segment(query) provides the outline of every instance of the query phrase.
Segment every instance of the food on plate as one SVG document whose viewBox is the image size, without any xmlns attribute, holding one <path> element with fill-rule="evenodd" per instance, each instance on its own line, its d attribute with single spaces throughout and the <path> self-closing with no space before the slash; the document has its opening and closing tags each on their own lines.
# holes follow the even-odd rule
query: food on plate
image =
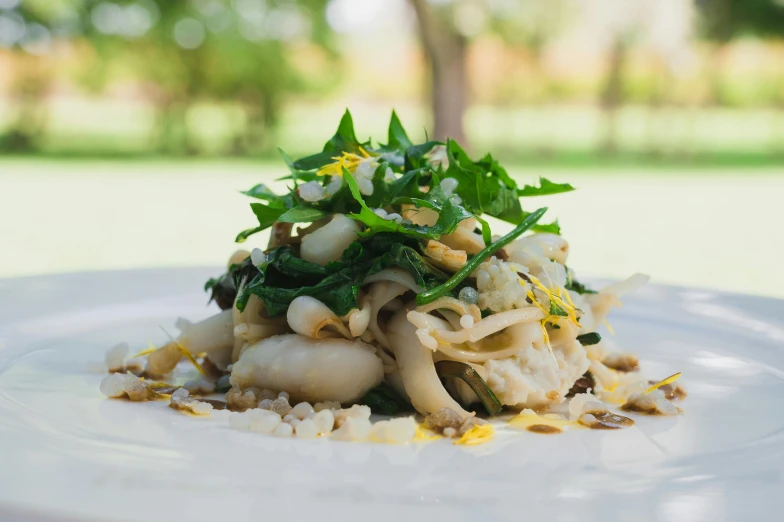
<svg viewBox="0 0 784 522">
<path fill-rule="evenodd" d="M 540 178 L 538 184 L 520 186 L 490 154 L 474 161 L 455 141 L 413 143 L 393 112 L 386 145 L 358 141 L 348 111 L 335 134 L 318 153 L 294 161 L 283 154 L 290 172 L 281 179 L 289 189 L 277 192 L 262 183 L 245 192 L 259 224 L 239 233 L 237 243 L 251 242 L 268 232 L 267 242 L 231 254 L 226 271 L 205 285 L 220 311 L 198 323 L 179 319 L 180 335 L 127 361 L 128 345 L 118 345 L 107 354 L 108 375 L 100 387 L 106 396 L 141 401 L 169 398 L 171 407 L 195 415 L 209 415 L 214 409 L 230 409 L 229 424 L 234 429 L 278 436 L 400 443 L 444 437 L 462 445 L 490 441 L 498 424 L 488 418 L 513 414 L 510 424 L 535 433 L 558 433 L 567 428 L 620 429 L 634 424 L 632 419 L 609 410 L 620 405 L 625 412 L 665 415 L 680 413 L 672 401 L 686 396 L 675 381 L 680 374 L 653 384 L 641 373 L 639 360 L 633 354 L 613 353 L 598 330 L 624 295 L 646 284 L 648 277 L 638 274 L 595 291 L 579 281 L 569 263 L 569 246 L 556 221 L 545 221 L 546 208 L 535 208 L 532 198 L 573 191 L 573 186 Z M 197 369 L 200 376 L 178 386 L 175 371 L 184 360 Z M 225 394 L 223 402 L 205 398 L 216 392 Z M 390 417 L 372 423 L 371 412 Z"/>
</svg>

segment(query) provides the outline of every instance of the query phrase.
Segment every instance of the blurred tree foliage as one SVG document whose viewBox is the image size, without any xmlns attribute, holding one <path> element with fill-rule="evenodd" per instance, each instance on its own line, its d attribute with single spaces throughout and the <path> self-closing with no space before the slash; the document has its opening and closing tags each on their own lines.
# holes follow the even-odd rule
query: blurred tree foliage
<svg viewBox="0 0 784 522">
<path fill-rule="evenodd" d="M 730 98 L 719 70 L 720 54 L 724 45 L 735 39 L 748 36 L 779 39 L 784 38 L 784 3 L 778 0 L 695 0 L 700 13 L 700 30 L 703 37 L 718 44 L 714 49 L 714 57 L 709 67 L 709 74 L 714 102 L 727 103 Z M 779 101 L 784 104 L 784 95 Z"/>
<path fill-rule="evenodd" d="M 20 3 L 9 3 L 12 7 L 3 14 L 4 22 L 2 39 L 8 39 L 8 43 L 15 43 L 19 51 L 11 55 L 9 93 L 11 112 L 10 121 L 0 138 L 0 151 L 31 151 L 37 148 L 47 121 L 46 112 L 42 102 L 50 90 L 54 77 L 51 65 L 45 55 L 51 51 L 51 34 L 48 28 L 57 17 L 57 13 L 43 1 L 29 1 Z M 19 37 L 13 42 L 10 39 L 15 32 Z"/>
<path fill-rule="evenodd" d="M 188 134 L 187 111 L 196 102 L 205 100 L 238 104 L 244 110 L 245 122 L 232 141 L 233 153 L 243 154 L 268 145 L 267 134 L 277 123 L 284 98 L 314 85 L 308 77 L 311 71 L 301 71 L 291 59 L 291 49 L 311 45 L 321 50 L 328 61 L 337 58 L 331 43 L 331 32 L 324 17 L 326 0 L 234 0 L 125 0 L 108 4 L 104 1 L 88 0 L 83 12 L 91 17 L 84 36 L 96 52 L 97 66 L 86 74 L 94 85 L 101 85 L 118 62 L 146 84 L 148 94 L 157 109 L 157 122 L 154 140 L 166 153 L 193 153 L 197 150 Z M 317 77 L 328 79 L 328 69 Z"/>
<path fill-rule="evenodd" d="M 776 0 L 697 0 L 697 5 L 701 12 L 701 28 L 705 37 L 724 43 L 736 38 L 744 36 L 773 37 L 784 38 L 784 3 Z"/>
<path fill-rule="evenodd" d="M 288 96 L 314 89 L 323 90 L 338 80 L 330 65 L 338 58 L 331 41 L 332 32 L 325 19 L 326 0 L 22 0 L 10 13 L 28 33 L 35 28 L 51 44 L 59 39 L 67 40 L 89 60 L 79 60 L 86 66 L 77 75 L 82 84 L 99 93 L 114 79 L 135 80 L 157 109 L 153 142 L 165 153 L 194 153 L 198 150 L 189 134 L 187 121 L 188 111 L 195 103 L 205 101 L 238 105 L 243 109 L 244 120 L 232 141 L 232 152 L 243 154 L 268 145 L 267 136 L 278 120 L 283 100 Z M 45 117 L 43 98 L 52 78 L 50 49 L 37 49 L 20 38 L 14 58 L 19 63 L 11 93 L 17 101 L 18 115 L 4 139 L 5 146 L 17 149 L 34 147 L 34 137 L 40 136 Z M 309 55 L 318 54 L 320 59 L 302 65 L 292 55 Z"/>
</svg>

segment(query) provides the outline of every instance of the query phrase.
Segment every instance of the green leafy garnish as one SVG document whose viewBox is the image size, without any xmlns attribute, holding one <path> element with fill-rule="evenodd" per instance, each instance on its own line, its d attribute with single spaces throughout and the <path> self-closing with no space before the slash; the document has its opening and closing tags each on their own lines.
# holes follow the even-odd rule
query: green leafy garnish
<svg viewBox="0 0 784 522">
<path fill-rule="evenodd" d="M 355 152 L 359 150 L 359 147 L 364 145 L 357 140 L 355 133 L 352 116 L 348 110 L 346 110 L 341 120 L 335 135 L 326 143 L 322 151 L 316 154 L 297 160 L 292 163 L 292 167 L 297 170 L 306 171 L 318 169 L 332 162 L 334 157 L 339 155 L 343 152 Z"/>
<path fill-rule="evenodd" d="M 310 223 L 329 216 L 327 212 L 314 208 L 301 206 L 296 208 L 290 209 L 285 212 L 278 217 L 277 221 L 281 222 L 296 223 Z"/>
<path fill-rule="evenodd" d="M 222 308 L 235 301 L 242 310 L 251 295 L 258 295 L 272 316 L 284 313 L 293 299 L 302 295 L 314 296 L 340 316 L 357 307 L 360 288 L 367 277 L 386 268 L 396 266 L 409 272 L 423 291 L 416 298 L 418 304 L 425 304 L 446 295 L 457 296 L 471 272 L 492 255 L 527 231 L 560 234 L 559 223 L 539 223 L 545 209 L 530 212 L 521 205 L 520 198 L 555 194 L 574 190 L 571 185 L 540 178 L 538 184 L 520 186 L 490 153 L 474 161 L 455 140 L 416 142 L 406 130 L 395 112 L 391 115 L 385 145 L 358 140 L 351 112 L 345 111 L 336 131 L 319 152 L 296 160 L 279 151 L 290 173 L 282 178 L 292 182 L 287 194 L 278 194 L 263 182 L 242 193 L 257 200 L 250 205 L 258 224 L 239 233 L 235 240 L 240 243 L 278 223 L 304 224 L 325 222 L 337 214 L 347 215 L 362 224 L 362 230 L 340 259 L 323 266 L 303 260 L 299 253 L 299 238 L 304 232 L 291 228 L 292 243 L 267 250 L 265 262 L 257 267 L 247 262 L 241 271 L 234 269 L 208 282 L 207 289 Z M 484 248 L 474 255 L 469 254 L 464 268 L 452 274 L 435 267 L 424 255 L 429 241 L 454 234 L 463 221 L 476 219 L 475 234 L 481 233 Z M 513 224 L 514 231 L 494 242 L 487 215 Z M 390 214 L 410 216 L 407 211 L 435 213 L 430 225 L 419 225 L 403 218 L 385 219 Z M 550 309 L 550 316 L 566 316 L 566 311 L 553 302 Z M 575 281 L 569 281 L 567 288 L 584 293 L 592 292 Z M 307 183 L 307 200 L 301 197 Z M 236 296 L 241 285 L 242 295 Z"/>
<path fill-rule="evenodd" d="M 567 290 L 573 291 L 581 295 L 586 294 L 595 294 L 598 292 L 587 287 L 583 284 L 569 277 L 566 284 L 564 288 Z"/>
<path fill-rule="evenodd" d="M 367 228 L 364 235 L 371 235 L 383 232 L 395 232 L 422 239 L 438 239 L 442 235 L 454 232 L 460 222 L 474 216 L 460 205 L 454 205 L 441 193 L 442 198 L 435 195 L 440 191 L 440 187 L 432 188 L 428 200 L 409 198 L 405 201 L 439 211 L 439 219 L 434 226 L 416 225 L 409 223 L 398 223 L 375 214 L 365 202 L 353 177 L 349 172 L 344 170 L 344 179 L 347 183 L 354 198 L 361 206 L 360 212 L 348 216 L 363 223 Z"/>
<path fill-rule="evenodd" d="M 561 307 L 552 300 L 551 299 L 550 304 L 549 316 L 568 317 L 568 312 Z"/>
<path fill-rule="evenodd" d="M 577 336 L 577 340 L 584 346 L 589 346 L 594 345 L 599 343 L 602 339 L 600 334 L 596 332 L 592 332 Z"/>
</svg>

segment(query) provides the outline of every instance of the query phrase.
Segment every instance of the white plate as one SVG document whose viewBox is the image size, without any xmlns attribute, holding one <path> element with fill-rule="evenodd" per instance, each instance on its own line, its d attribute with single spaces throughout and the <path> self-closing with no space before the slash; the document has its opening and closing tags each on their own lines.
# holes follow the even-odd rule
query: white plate
<svg viewBox="0 0 784 522">
<path fill-rule="evenodd" d="M 502 430 L 494 443 L 473 447 L 455 446 L 445 441 L 404 446 L 278 439 L 229 430 L 222 411 L 205 420 L 170 411 L 164 403 L 135 403 L 105 400 L 97 390 L 101 376 L 94 368 L 109 347 L 122 339 L 139 348 L 164 339 L 158 325 L 171 326 L 177 316 L 197 318 L 211 313 L 199 288 L 213 272 L 204 268 L 80 274 L 0 281 L 0 520 L 159 520 L 168 521 L 321 520 L 332 518 L 348 521 L 472 520 L 633 521 L 702 521 L 781 520 L 784 493 L 784 301 L 651 285 L 632 298 L 612 318 L 618 344 L 640 354 L 645 373 L 660 378 L 681 370 L 689 395 L 680 418 L 637 418 L 633 428 L 617 432 L 575 431 L 553 436 Z"/>
</svg>

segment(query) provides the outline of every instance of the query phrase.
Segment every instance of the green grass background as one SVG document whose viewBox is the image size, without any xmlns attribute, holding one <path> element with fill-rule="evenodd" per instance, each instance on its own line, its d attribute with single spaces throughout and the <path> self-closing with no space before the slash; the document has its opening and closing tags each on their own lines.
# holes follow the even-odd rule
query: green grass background
<svg viewBox="0 0 784 522">
<path fill-rule="evenodd" d="M 223 265 L 234 248 L 233 235 L 255 222 L 246 197 L 236 192 L 259 182 L 267 182 L 284 173 L 279 163 L 224 159 L 162 160 L 77 159 L 0 158 L 0 235 L 2 242 L 0 276 L 7 277 L 57 272 L 164 266 Z M 528 205 L 549 205 L 551 217 L 558 217 L 571 247 L 570 265 L 580 273 L 621 278 L 638 271 L 648 273 L 656 281 L 784 297 L 784 278 L 780 269 L 784 245 L 777 229 L 784 223 L 784 167 L 644 167 L 626 166 L 610 169 L 551 166 L 544 168 L 511 164 L 510 170 L 520 181 L 531 182 L 541 173 L 556 181 L 569 181 L 580 189 L 574 193 L 529 200 Z"/>
</svg>

